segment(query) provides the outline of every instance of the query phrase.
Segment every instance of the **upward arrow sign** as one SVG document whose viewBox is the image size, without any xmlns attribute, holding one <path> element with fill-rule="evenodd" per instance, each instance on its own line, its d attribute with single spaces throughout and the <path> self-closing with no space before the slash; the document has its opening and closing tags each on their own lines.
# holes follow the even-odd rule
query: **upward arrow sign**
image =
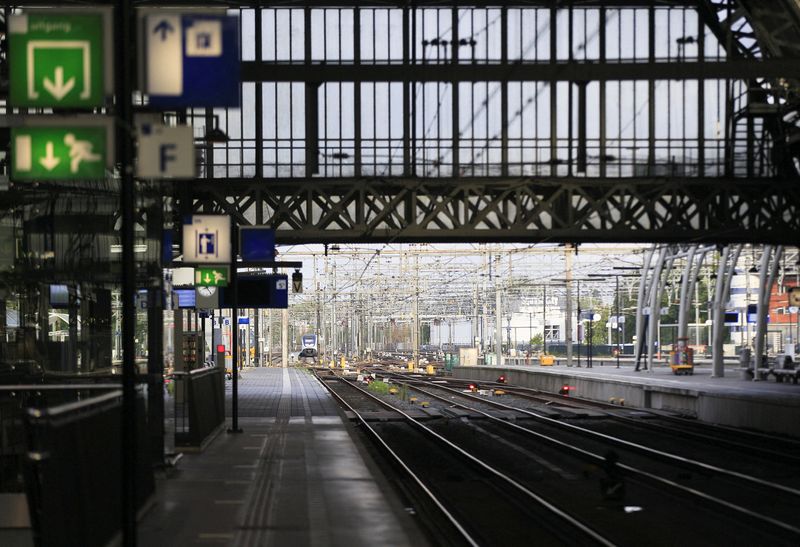
<svg viewBox="0 0 800 547">
<path fill-rule="evenodd" d="M 169 33 L 174 32 L 174 27 L 167 20 L 163 20 L 157 24 L 154 28 L 154 34 L 160 33 L 161 42 L 167 39 Z"/>
</svg>

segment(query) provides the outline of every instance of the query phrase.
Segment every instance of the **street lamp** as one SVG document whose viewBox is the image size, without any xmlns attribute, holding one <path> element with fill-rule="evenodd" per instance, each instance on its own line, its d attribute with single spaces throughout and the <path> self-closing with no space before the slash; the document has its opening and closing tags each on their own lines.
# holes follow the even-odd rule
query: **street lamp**
<svg viewBox="0 0 800 547">
<path fill-rule="evenodd" d="M 599 315 L 594 313 L 594 309 L 590 309 L 588 317 L 589 325 L 589 343 L 587 359 L 587 368 L 593 368 L 593 322 L 599 319 Z M 592 279 L 587 279 L 584 281 L 604 281 L 606 280 L 603 274 L 593 274 L 586 274 Z"/>
<path fill-rule="evenodd" d="M 547 286 L 546 283 L 543 287 L 543 298 L 542 309 L 543 317 L 542 321 L 543 335 L 543 355 L 547 355 L 547 351 L 546 334 L 547 334 L 546 327 L 546 292 Z"/>
<path fill-rule="evenodd" d="M 598 278 L 615 277 L 615 300 L 616 336 L 616 345 L 617 349 L 616 362 L 616 368 L 620 368 L 620 360 L 621 346 L 620 342 L 621 334 L 620 329 L 621 331 L 619 292 L 619 277 L 639 277 L 639 274 L 607 273 L 591 273 L 587 276 Z M 640 268 L 635 266 L 614 266 L 613 269 L 620 270 L 640 270 Z"/>
<path fill-rule="evenodd" d="M 593 277 L 579 278 L 573 278 L 568 281 L 577 282 L 577 311 L 578 325 L 581 325 L 581 314 L 582 314 L 580 298 L 580 285 L 581 281 L 585 282 L 598 281 L 604 281 L 604 277 L 594 277 L 602 274 L 587 274 Z M 580 351 L 581 345 L 579 340 L 577 352 L 577 362 L 576 367 L 580 369 Z M 591 345 L 590 348 L 589 359 L 587 367 L 591 367 Z M 555 279 L 552 281 L 561 282 L 567 282 L 567 279 Z M 570 298 L 571 294 L 566 297 Z"/>
</svg>

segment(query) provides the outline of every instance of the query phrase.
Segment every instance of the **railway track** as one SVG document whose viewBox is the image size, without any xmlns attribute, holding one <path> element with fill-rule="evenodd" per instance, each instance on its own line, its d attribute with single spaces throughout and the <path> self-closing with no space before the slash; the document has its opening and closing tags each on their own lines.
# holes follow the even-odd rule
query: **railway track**
<svg viewBox="0 0 800 547">
<path fill-rule="evenodd" d="M 747 457 L 757 456 L 765 460 L 791 465 L 800 465 L 800 440 L 724 426 L 700 422 L 696 420 L 647 409 L 634 409 L 637 417 L 626 416 L 620 405 L 547 393 L 539 390 L 494 383 L 489 383 L 490 387 L 502 388 L 507 394 L 541 404 L 580 409 L 595 409 L 608 411 L 609 418 L 650 433 L 656 431 L 665 435 L 669 442 L 678 441 L 682 442 L 691 441 L 697 444 L 735 450 Z"/>
<path fill-rule="evenodd" d="M 665 412 L 648 409 L 627 409 L 636 414 L 635 418 L 625 415 L 626 412 L 620 404 L 570 397 L 545 392 L 532 388 L 510 386 L 495 382 L 482 382 L 480 386 L 503 389 L 507 394 L 546 406 L 555 405 L 560 408 L 591 409 L 606 411 L 612 419 L 649 432 L 657 431 L 664 434 L 673 440 L 685 441 L 690 440 L 705 445 L 736 450 L 747 456 L 755 456 L 788 465 L 800 465 L 800 440 L 760 432 L 701 422 Z M 399 381 L 416 382 L 426 382 L 424 378 L 410 378 L 406 375 L 388 371 L 384 373 Z M 465 386 L 473 382 L 469 380 L 447 379 L 448 384 Z"/>
<path fill-rule="evenodd" d="M 659 450 L 622 438 L 550 418 L 532 411 L 469 394 L 437 384 L 431 384 L 426 388 L 420 387 L 420 380 L 416 380 L 408 386 L 426 397 L 476 413 L 507 429 L 513 429 L 516 436 L 527 436 L 561 448 L 587 461 L 602 465 L 602 453 L 611 447 L 621 455 L 619 467 L 629 477 L 657 489 L 667 489 L 680 496 L 693 499 L 695 503 L 713 508 L 728 515 L 733 514 L 768 533 L 775 533 L 790 544 L 796 544 L 800 536 L 800 530 L 795 523 L 800 504 L 800 490 L 784 483 L 793 479 L 793 467 L 786 466 L 788 473 L 781 483 L 700 461 L 664 450 Z M 514 412 L 525 419 L 525 425 L 510 422 L 483 409 L 487 406 L 509 412 Z M 453 402 L 454 396 L 467 400 L 469 404 Z"/>
<path fill-rule="evenodd" d="M 461 545 L 513 545 L 534 543 L 538 545 L 616 545 L 613 541 L 597 532 L 566 509 L 548 501 L 522 483 L 456 444 L 399 408 L 377 398 L 350 382 L 340 379 L 335 383 L 329 379 L 322 381 L 344 407 L 355 415 L 363 431 L 373 439 L 392 462 L 403 470 L 407 479 L 424 499 L 420 505 L 436 508 L 444 524 Z M 377 404 L 401 418 L 393 421 L 370 422 L 358 408 L 366 402 L 371 412 Z"/>
</svg>

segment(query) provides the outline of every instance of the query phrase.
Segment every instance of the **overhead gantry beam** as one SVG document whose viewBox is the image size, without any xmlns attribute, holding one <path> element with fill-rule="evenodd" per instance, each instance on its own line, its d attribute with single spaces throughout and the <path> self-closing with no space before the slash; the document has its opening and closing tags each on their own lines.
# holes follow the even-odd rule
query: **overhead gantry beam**
<svg viewBox="0 0 800 547">
<path fill-rule="evenodd" d="M 403 242 L 737 242 L 796 244 L 800 227 L 800 187 L 792 180 L 764 179 L 714 179 L 668 178 L 594 179 L 575 178 L 457 179 L 386 178 L 324 179 L 198 181 L 192 185 L 195 212 L 231 214 L 242 225 L 254 224 L 259 219 L 268 219 L 281 243 L 351 242 L 368 243 Z"/>
<path fill-rule="evenodd" d="M 710 61 L 685 61 L 680 63 L 660 62 L 553 62 L 498 64 L 458 64 L 448 63 L 412 64 L 366 64 L 282 63 L 250 61 L 242 63 L 242 77 L 244 81 L 265 82 L 283 81 L 288 82 L 443 82 L 447 81 L 470 82 L 514 81 L 608 81 L 677 79 L 684 80 L 724 79 L 800 78 L 800 58 L 751 59 L 739 58 L 734 60 Z"/>
</svg>

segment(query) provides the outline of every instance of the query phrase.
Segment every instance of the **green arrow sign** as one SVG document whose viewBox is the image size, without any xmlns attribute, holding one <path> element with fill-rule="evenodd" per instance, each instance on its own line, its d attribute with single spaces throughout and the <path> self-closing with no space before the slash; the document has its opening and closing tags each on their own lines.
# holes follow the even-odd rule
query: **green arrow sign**
<svg viewBox="0 0 800 547">
<path fill-rule="evenodd" d="M 101 14 L 33 13 L 11 16 L 8 24 L 10 80 L 9 99 L 12 105 L 23 107 L 83 107 L 102 106 L 104 97 L 103 48 L 103 18 Z"/>
<path fill-rule="evenodd" d="M 203 267 L 195 268 L 195 285 L 198 286 L 228 287 L 229 271 L 229 267 L 219 267 Z"/>
<path fill-rule="evenodd" d="M 11 135 L 13 152 L 11 178 L 16 181 L 35 180 L 101 179 L 105 177 L 106 155 L 106 127 L 73 127 L 69 128 L 59 127 L 25 127 L 12 129 Z"/>
</svg>

